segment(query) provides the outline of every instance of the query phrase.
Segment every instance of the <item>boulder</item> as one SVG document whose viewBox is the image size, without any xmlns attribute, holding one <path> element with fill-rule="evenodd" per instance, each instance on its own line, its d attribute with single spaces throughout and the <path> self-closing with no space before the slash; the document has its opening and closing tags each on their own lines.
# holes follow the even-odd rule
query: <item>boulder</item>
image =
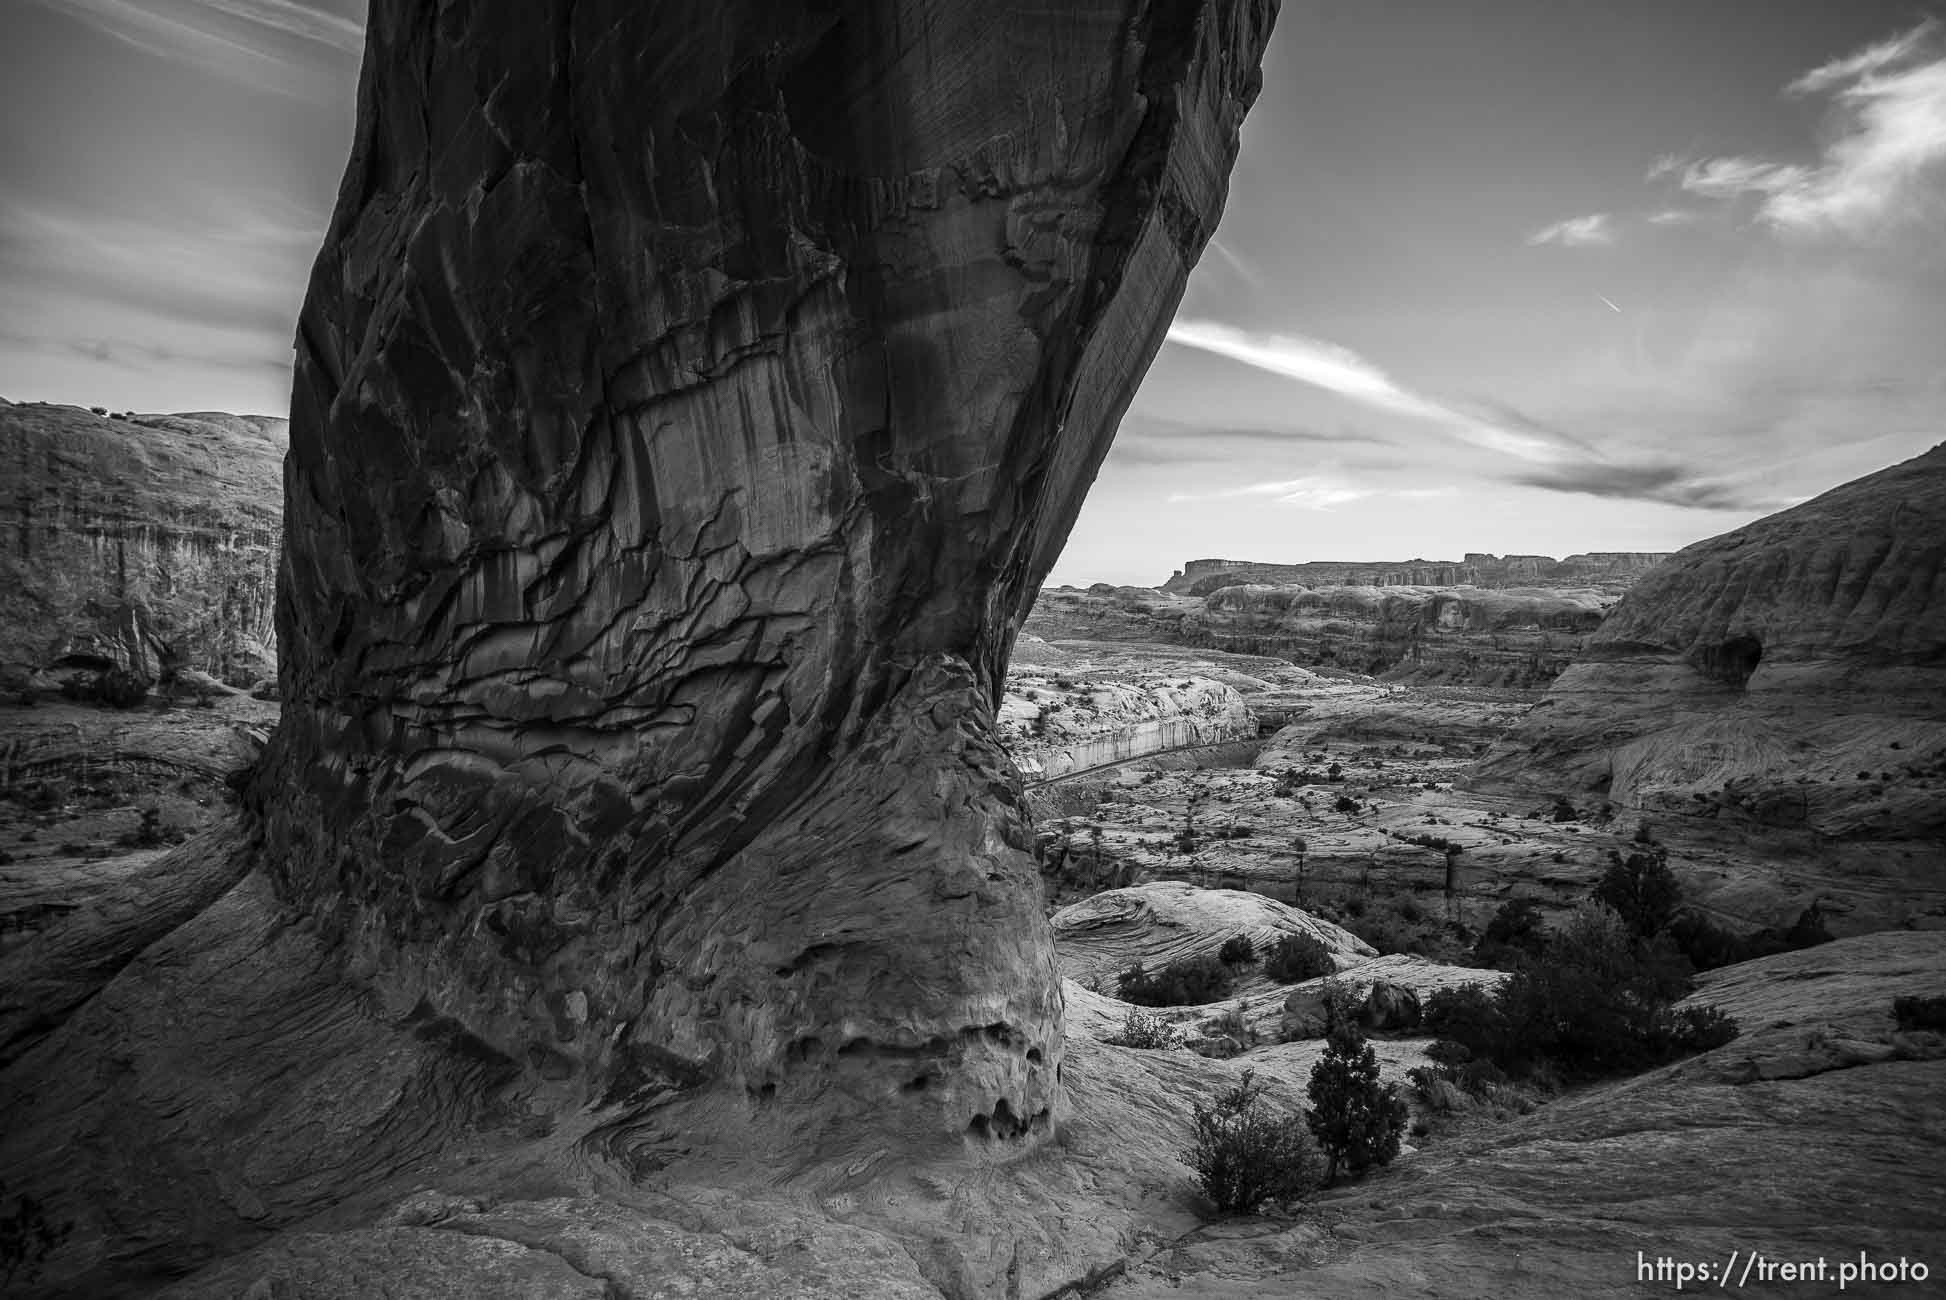
<svg viewBox="0 0 1946 1300">
<path fill-rule="evenodd" d="M 1421 1020 L 1422 1008 L 1417 994 L 1410 989 L 1397 984 L 1381 980 L 1372 984 L 1359 1008 L 1358 1017 L 1362 1026 L 1374 1032 L 1400 1033 L 1418 1029 Z"/>
</svg>

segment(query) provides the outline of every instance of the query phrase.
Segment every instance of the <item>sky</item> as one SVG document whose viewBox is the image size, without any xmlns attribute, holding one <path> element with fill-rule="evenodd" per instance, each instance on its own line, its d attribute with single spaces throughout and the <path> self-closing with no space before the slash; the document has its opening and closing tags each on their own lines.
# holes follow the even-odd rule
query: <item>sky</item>
<svg viewBox="0 0 1946 1300">
<path fill-rule="evenodd" d="M 1141 387 L 1050 582 L 1153 585 L 1196 556 L 1275 561 L 1679 549 L 1946 441 L 1946 0 L 1285 0 L 1218 233 L 1194 272 L 1167 342 Z M 294 320 L 350 144 L 363 6 L 358 0 L 0 0 L 8 38 L 0 47 L 0 396 L 144 410 L 286 411 Z"/>
</svg>

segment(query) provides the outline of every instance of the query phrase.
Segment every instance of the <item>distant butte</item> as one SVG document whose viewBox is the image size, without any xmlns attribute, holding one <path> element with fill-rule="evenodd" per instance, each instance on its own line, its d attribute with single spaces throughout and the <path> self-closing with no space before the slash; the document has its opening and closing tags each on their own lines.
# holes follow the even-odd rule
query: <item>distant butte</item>
<svg viewBox="0 0 1946 1300">
<path fill-rule="evenodd" d="M 1485 588 L 1628 585 L 1668 557 L 1670 553 L 1592 552 L 1557 560 L 1550 556 L 1467 553 L 1462 561 L 1412 559 L 1403 561 L 1323 561 L 1275 563 L 1221 559 L 1193 559 L 1173 574 L 1161 589 L 1175 593 L 1203 595 L 1224 586 L 1250 584 L 1311 586 L 1330 585 L 1385 586 L 1469 586 Z"/>
</svg>

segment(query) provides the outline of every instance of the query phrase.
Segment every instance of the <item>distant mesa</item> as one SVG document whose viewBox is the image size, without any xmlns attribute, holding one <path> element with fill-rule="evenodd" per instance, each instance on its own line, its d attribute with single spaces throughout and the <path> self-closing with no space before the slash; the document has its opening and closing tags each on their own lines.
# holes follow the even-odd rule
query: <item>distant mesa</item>
<svg viewBox="0 0 1946 1300">
<path fill-rule="evenodd" d="M 1161 590 L 1201 596 L 1225 586 L 1241 584 L 1293 585 L 1315 587 L 1320 585 L 1470 587 L 1628 586 L 1668 557 L 1669 553 L 1595 552 L 1572 555 L 1561 561 L 1545 555 L 1497 555 L 1468 552 L 1462 561 L 1412 559 L 1404 561 L 1317 561 L 1297 563 L 1271 563 L 1213 558 L 1190 560 L 1163 585 Z"/>
<path fill-rule="evenodd" d="M 1042 592 L 1026 628 L 1047 640 L 1149 641 L 1287 659 L 1301 666 L 1335 668 L 1401 681 L 1539 689 L 1561 672 L 1629 586 L 1665 558 L 1661 553 L 1595 552 L 1567 557 L 1467 555 L 1464 561 L 1318 562 L 1274 564 L 1216 559 L 1192 560 L 1159 589 L 1094 584 L 1083 591 L 1069 587 Z"/>
</svg>

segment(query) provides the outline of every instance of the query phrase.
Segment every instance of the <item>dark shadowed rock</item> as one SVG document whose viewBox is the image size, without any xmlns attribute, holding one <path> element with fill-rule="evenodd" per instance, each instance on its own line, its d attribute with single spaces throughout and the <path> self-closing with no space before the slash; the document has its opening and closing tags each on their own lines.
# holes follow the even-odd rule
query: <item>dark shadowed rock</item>
<svg viewBox="0 0 1946 1300">
<path fill-rule="evenodd" d="M 429 1004 L 543 1077 L 580 1079 L 587 1096 L 632 1096 L 711 1083 L 779 1133 L 860 1117 L 876 1132 L 1017 1139 L 1046 1131 L 1060 1046 L 1060 1000 L 1015 771 L 995 740 L 993 714 L 1007 652 L 1218 214 L 1274 6 L 1258 3 L 916 4 L 584 3 L 466 9 L 383 2 L 372 13 L 355 149 L 300 323 L 280 609 L 284 718 L 263 771 L 262 822 L 280 895 L 311 914 L 390 1005 Z"/>
</svg>

